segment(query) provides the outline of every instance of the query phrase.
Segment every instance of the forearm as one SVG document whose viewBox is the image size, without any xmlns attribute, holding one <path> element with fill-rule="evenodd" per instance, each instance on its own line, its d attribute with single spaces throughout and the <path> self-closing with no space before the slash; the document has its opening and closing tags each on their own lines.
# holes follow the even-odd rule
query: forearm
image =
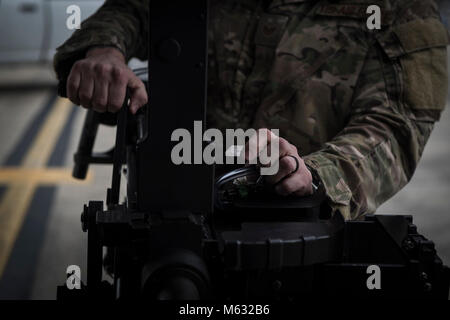
<svg viewBox="0 0 450 320">
<path fill-rule="evenodd" d="M 374 45 L 368 56 L 357 86 L 348 123 L 340 133 L 320 150 L 305 157 L 305 163 L 315 171 L 322 181 L 327 193 L 329 205 L 334 212 L 338 211 L 347 219 L 354 219 L 366 213 L 372 213 L 384 202 L 394 195 L 410 180 L 413 175 L 435 123 L 439 118 L 446 101 L 447 68 L 446 63 L 445 32 L 441 30 L 442 39 L 420 38 L 424 43 L 417 41 L 412 33 L 405 40 L 405 46 L 409 45 L 408 40 L 421 46 L 420 50 L 412 49 L 410 53 L 399 50 L 398 54 L 388 57 L 384 43 Z M 437 24 L 433 21 L 428 24 L 424 24 L 424 28 L 433 28 Z M 418 28 L 418 37 L 423 34 Z M 418 23 L 423 24 L 422 19 Z"/>
<path fill-rule="evenodd" d="M 317 172 L 325 188 L 331 209 L 339 212 L 347 219 L 355 219 L 363 214 L 374 213 L 379 206 L 390 198 L 406 185 L 413 175 L 434 125 L 433 123 L 416 123 L 398 115 L 394 117 L 367 114 L 355 120 L 345 129 L 343 133 L 328 143 L 326 147 L 319 151 L 305 157 L 305 163 Z"/>
</svg>

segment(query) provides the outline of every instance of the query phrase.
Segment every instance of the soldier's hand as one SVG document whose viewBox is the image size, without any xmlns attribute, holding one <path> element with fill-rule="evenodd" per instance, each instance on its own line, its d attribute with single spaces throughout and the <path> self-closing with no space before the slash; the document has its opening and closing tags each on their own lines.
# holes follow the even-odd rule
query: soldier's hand
<svg viewBox="0 0 450 320">
<path fill-rule="evenodd" d="M 136 113 L 139 108 L 147 103 L 148 98 L 145 86 L 141 80 L 137 77 L 127 65 L 124 56 L 117 48 L 110 47 L 104 48 L 93 48 L 88 51 L 85 58 L 76 62 L 73 66 L 67 81 L 67 94 L 69 99 L 74 103 L 82 106 L 86 108 L 91 108 L 98 112 L 116 112 L 122 107 L 126 94 L 127 86 L 130 91 L 130 109 L 132 113 Z"/>
<path fill-rule="evenodd" d="M 291 195 L 300 196 L 312 195 L 313 191 L 313 183 L 312 174 L 306 166 L 303 160 L 299 155 L 296 147 L 283 138 L 279 137 L 267 129 L 259 129 L 258 134 L 251 137 L 245 148 L 245 156 L 247 163 L 260 156 L 261 152 L 266 150 L 270 150 L 269 145 L 277 138 L 279 146 L 279 157 L 274 161 L 278 161 L 278 170 L 277 174 L 264 176 L 264 182 L 268 184 L 273 185 L 276 193 L 285 196 Z M 273 166 L 273 164 L 268 164 L 265 166 Z"/>
</svg>

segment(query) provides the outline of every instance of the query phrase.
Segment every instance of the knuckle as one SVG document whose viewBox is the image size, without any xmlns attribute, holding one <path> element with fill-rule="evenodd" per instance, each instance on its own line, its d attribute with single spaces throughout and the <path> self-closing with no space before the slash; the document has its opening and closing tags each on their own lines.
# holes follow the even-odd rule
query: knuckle
<svg viewBox="0 0 450 320">
<path fill-rule="evenodd" d="M 290 144 L 290 145 L 292 152 L 295 152 L 293 153 L 298 154 L 298 150 L 296 146 L 292 144 Z"/>
<path fill-rule="evenodd" d="M 77 90 L 77 86 L 74 81 L 69 81 L 67 84 L 67 89 L 72 92 L 76 91 Z"/>
<path fill-rule="evenodd" d="M 79 98 L 84 102 L 82 103 L 87 104 L 85 103 L 91 100 L 91 98 L 90 94 L 89 94 L 85 92 L 79 92 Z"/>
<path fill-rule="evenodd" d="M 122 105 L 116 102 L 116 103 L 109 104 L 108 107 L 108 111 L 115 113 L 116 112 L 120 110 L 122 106 Z"/>
<path fill-rule="evenodd" d="M 92 70 L 94 66 L 92 62 L 87 60 L 82 60 L 80 61 L 79 62 L 79 70 L 83 71 L 87 71 Z"/>
<path fill-rule="evenodd" d="M 77 72 L 81 70 L 83 65 L 83 61 L 82 60 L 78 60 L 80 61 L 75 62 L 72 67 L 72 72 Z"/>
<path fill-rule="evenodd" d="M 126 74 L 126 70 L 123 68 L 115 66 L 115 67 L 112 68 L 112 74 L 114 78 L 114 79 L 124 81 L 124 79 Z"/>
<path fill-rule="evenodd" d="M 117 101 L 113 101 L 115 102 L 110 103 L 108 109 L 115 110 L 117 111 L 121 109 L 122 105 L 122 104 Z"/>
<path fill-rule="evenodd" d="M 289 173 L 293 172 L 296 169 L 296 165 L 295 160 L 290 157 L 285 157 L 283 158 L 286 170 Z"/>
<path fill-rule="evenodd" d="M 289 169 L 290 163 L 289 159 L 286 158 L 288 157 L 284 157 L 279 160 L 280 164 L 280 168 L 281 170 L 279 171 L 288 171 Z"/>
<path fill-rule="evenodd" d="M 98 98 L 94 100 L 93 105 L 95 105 L 97 107 L 103 108 L 105 107 L 107 102 L 106 103 L 106 99 L 100 98 Z"/>
<path fill-rule="evenodd" d="M 105 77 L 110 73 L 111 69 L 111 67 L 107 64 L 103 63 L 99 63 L 94 66 L 94 71 L 99 75 L 103 77 Z"/>
<path fill-rule="evenodd" d="M 288 141 L 283 138 L 279 138 L 279 146 L 281 150 L 288 150 L 290 149 L 290 145 Z"/>
<path fill-rule="evenodd" d="M 110 107 L 109 109 L 108 107 L 108 111 L 112 113 L 117 113 L 120 109 L 121 108 L 118 109 Z"/>
</svg>

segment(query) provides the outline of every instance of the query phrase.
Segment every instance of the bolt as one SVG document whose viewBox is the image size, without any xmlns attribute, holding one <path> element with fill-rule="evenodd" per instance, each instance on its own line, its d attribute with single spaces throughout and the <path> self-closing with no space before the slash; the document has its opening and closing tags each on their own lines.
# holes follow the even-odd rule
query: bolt
<svg viewBox="0 0 450 320">
<path fill-rule="evenodd" d="M 276 280 L 272 283 L 272 287 L 274 291 L 280 291 L 280 290 L 282 286 L 282 282 L 280 280 Z"/>
<path fill-rule="evenodd" d="M 425 292 L 431 292 L 432 290 L 432 284 L 428 282 L 425 283 L 423 288 Z"/>
<path fill-rule="evenodd" d="M 403 243 L 403 246 L 405 250 L 409 251 L 414 249 L 415 247 L 415 246 L 414 242 L 410 239 L 406 239 Z"/>
</svg>

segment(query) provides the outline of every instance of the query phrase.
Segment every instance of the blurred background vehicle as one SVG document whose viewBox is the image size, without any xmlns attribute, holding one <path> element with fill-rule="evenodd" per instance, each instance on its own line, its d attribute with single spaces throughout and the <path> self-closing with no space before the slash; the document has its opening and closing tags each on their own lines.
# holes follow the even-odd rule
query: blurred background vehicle
<svg viewBox="0 0 450 320">
<path fill-rule="evenodd" d="M 60 45 L 75 31 L 68 28 L 66 22 L 69 16 L 67 8 L 74 5 L 79 6 L 82 21 L 91 15 L 105 2 L 102 0 L 0 0 L 0 88 L 6 88 L 55 86 L 56 82 L 52 67 L 52 62 L 56 49 Z M 138 68 L 146 65 L 133 58 L 129 67 Z"/>
<path fill-rule="evenodd" d="M 0 88 L 5 89 L 43 87 L 51 87 L 56 85 L 56 80 L 53 72 L 52 61 L 55 49 L 75 31 L 67 28 L 66 21 L 69 16 L 66 12 L 68 6 L 73 5 L 79 6 L 82 20 L 94 13 L 102 4 L 104 0 L 81 0 L 77 1 L 65 0 L 0 0 Z"/>
<path fill-rule="evenodd" d="M 81 0 L 76 1 L 68 0 L 0 0 L 0 36 L 0 63 L 23 62 L 51 62 L 57 46 L 61 44 L 74 32 L 65 26 L 68 15 L 65 10 L 71 5 L 77 5 L 81 11 L 81 20 L 83 20 L 96 11 L 103 4 L 103 0 Z"/>
</svg>

